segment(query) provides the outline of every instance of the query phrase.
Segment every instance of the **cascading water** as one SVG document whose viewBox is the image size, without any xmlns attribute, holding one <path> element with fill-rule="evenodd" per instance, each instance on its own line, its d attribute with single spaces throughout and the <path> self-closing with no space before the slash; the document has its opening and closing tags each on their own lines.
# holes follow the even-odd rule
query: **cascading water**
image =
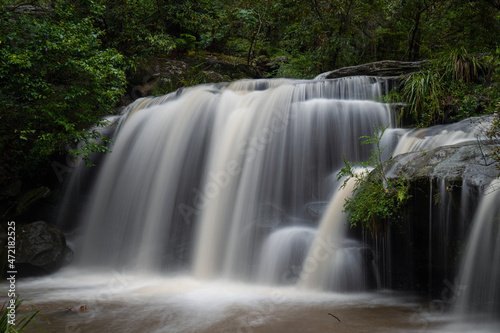
<svg viewBox="0 0 500 333">
<path fill-rule="evenodd" d="M 457 310 L 460 311 L 462 316 L 480 313 L 485 314 L 490 317 L 495 318 L 500 312 L 500 208 L 498 204 L 500 197 L 500 181 L 494 180 L 487 189 L 484 196 L 481 201 L 476 214 L 472 223 L 472 228 L 468 239 L 462 266 L 462 271 L 459 280 L 460 289 L 457 293 L 458 299 Z"/>
<path fill-rule="evenodd" d="M 84 224 L 86 228 L 78 260 L 81 265 L 128 266 L 152 270 L 168 270 L 179 268 L 190 271 L 197 277 L 224 277 L 243 280 L 253 280 L 260 268 L 258 254 L 268 247 L 262 245 L 271 234 L 292 226 L 314 227 L 316 222 L 306 211 L 306 204 L 312 200 L 326 201 L 332 188 L 325 188 L 326 179 L 341 166 L 343 154 L 350 160 L 361 160 L 367 158 L 368 149 L 359 149 L 359 136 L 372 134 L 374 124 L 380 127 L 391 123 L 391 112 L 387 105 L 367 100 L 379 96 L 381 83 L 371 77 L 335 81 L 245 81 L 226 86 L 202 86 L 186 90 L 176 96 L 148 102 L 152 106 L 132 113 L 118 131 L 113 151 L 103 166 Z"/>
<path fill-rule="evenodd" d="M 262 248 L 261 256 L 259 263 L 258 282 L 261 283 L 277 285 L 295 284 L 299 278 L 304 261 L 307 257 L 308 251 L 315 236 L 316 230 L 310 227 L 290 227 L 280 229 L 269 235 Z"/>
<path fill-rule="evenodd" d="M 411 178 L 415 184 L 412 196 L 412 213 L 408 214 L 396 230 L 391 230 L 392 236 L 380 244 L 375 241 L 376 253 L 383 254 L 383 267 L 380 271 L 384 274 L 391 270 L 392 276 L 384 276 L 383 285 L 391 288 L 398 287 L 403 289 L 418 288 L 429 297 L 434 297 L 440 293 L 449 281 L 453 280 L 458 269 L 461 245 L 466 237 L 472 214 L 477 206 L 477 196 L 483 187 L 495 177 L 495 172 L 484 169 L 482 158 L 476 158 L 480 147 L 477 141 L 488 131 L 489 120 L 478 118 L 471 118 L 457 123 L 412 130 L 390 129 L 393 138 L 397 138 L 396 142 L 386 139 L 384 143 L 393 148 L 392 154 L 399 163 L 393 165 L 403 166 L 404 171 L 399 168 L 388 170 L 387 177 L 395 177 L 395 170 L 399 170 Z"/>
<path fill-rule="evenodd" d="M 432 127 L 405 131 L 399 134 L 401 137 L 393 151 L 394 156 L 404 153 L 415 151 L 426 151 L 441 146 L 451 145 L 474 140 L 479 136 L 483 136 L 489 128 L 488 121 L 481 123 L 477 120 L 467 119 L 459 122 L 447 125 L 437 125 Z"/>
</svg>

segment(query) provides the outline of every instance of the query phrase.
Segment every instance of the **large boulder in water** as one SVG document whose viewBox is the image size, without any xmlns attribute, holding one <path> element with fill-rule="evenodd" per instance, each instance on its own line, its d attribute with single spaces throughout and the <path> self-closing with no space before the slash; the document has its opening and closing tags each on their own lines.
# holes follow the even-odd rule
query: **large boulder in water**
<svg viewBox="0 0 500 333">
<path fill-rule="evenodd" d="M 63 233 L 55 226 L 43 221 L 38 221 L 20 227 L 16 231 L 18 237 L 16 240 L 16 266 L 20 274 L 27 275 L 33 275 L 53 272 L 59 269 L 62 265 L 71 261 L 72 255 L 72 251 L 66 246 L 66 239 Z"/>
</svg>

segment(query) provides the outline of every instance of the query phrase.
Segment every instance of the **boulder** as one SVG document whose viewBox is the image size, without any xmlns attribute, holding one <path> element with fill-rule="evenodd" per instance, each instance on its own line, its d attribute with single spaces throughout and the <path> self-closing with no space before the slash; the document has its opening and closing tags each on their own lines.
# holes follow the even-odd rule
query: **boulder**
<svg viewBox="0 0 500 333">
<path fill-rule="evenodd" d="M 22 226 L 17 229 L 16 251 L 16 265 L 20 273 L 24 275 L 30 275 L 42 273 L 50 273 L 59 269 L 63 264 L 67 264 L 72 259 L 72 252 L 67 246 L 64 234 L 55 226 L 43 221 L 38 221 Z"/>
<path fill-rule="evenodd" d="M 177 60 L 161 57 L 153 57 L 146 62 L 140 65 L 130 79 L 129 95 L 122 97 L 121 106 L 127 105 L 137 98 L 143 97 L 175 90 L 186 85 L 190 85 L 194 83 L 215 83 L 231 81 L 246 78 L 263 78 L 267 76 L 257 67 L 230 60 L 230 58 L 208 54 L 193 56 L 188 55 L 180 56 Z"/>
<path fill-rule="evenodd" d="M 177 80 L 184 75 L 185 75 L 189 68 L 189 66 L 186 62 L 164 58 L 153 58 L 148 62 L 140 66 L 132 77 L 130 81 L 133 87 L 130 93 L 132 99 L 136 99 L 142 97 L 151 95 L 153 91 L 159 84 L 164 85 L 175 85 L 173 82 Z"/>
</svg>

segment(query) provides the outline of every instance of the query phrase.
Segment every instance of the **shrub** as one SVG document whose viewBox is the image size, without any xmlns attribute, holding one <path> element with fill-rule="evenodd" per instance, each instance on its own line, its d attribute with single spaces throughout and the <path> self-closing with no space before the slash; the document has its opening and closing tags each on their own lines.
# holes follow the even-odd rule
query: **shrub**
<svg viewBox="0 0 500 333">
<path fill-rule="evenodd" d="M 374 137 L 364 136 L 360 137 L 362 144 L 370 144 L 375 147 L 371 151 L 371 155 L 368 161 L 364 162 L 349 162 L 344 159 L 345 165 L 337 175 L 337 180 L 344 179 L 342 186 L 344 189 L 350 179 L 354 179 L 354 187 L 352 191 L 352 195 L 346 199 L 344 206 L 344 212 L 349 214 L 348 220 L 351 227 L 355 227 L 360 223 L 363 230 L 369 231 L 372 236 L 379 235 L 385 236 L 391 225 L 397 222 L 401 219 L 400 213 L 403 205 L 411 196 L 409 193 L 409 181 L 402 175 L 394 180 L 387 178 L 385 174 L 385 166 L 388 162 L 382 160 L 382 154 L 385 147 L 380 146 L 382 136 L 387 127 L 380 129 L 375 128 Z"/>
</svg>

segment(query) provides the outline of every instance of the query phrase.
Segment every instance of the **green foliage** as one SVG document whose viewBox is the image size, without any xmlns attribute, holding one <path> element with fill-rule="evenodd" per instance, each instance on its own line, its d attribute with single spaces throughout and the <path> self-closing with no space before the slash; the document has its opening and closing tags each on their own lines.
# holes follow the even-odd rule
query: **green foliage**
<svg viewBox="0 0 500 333">
<path fill-rule="evenodd" d="M 441 68 L 442 74 L 444 79 L 459 81 L 465 83 L 478 82 L 481 74 L 484 73 L 487 66 L 485 62 L 478 55 L 470 54 L 463 47 L 459 49 L 453 49 L 447 53 L 444 53 L 438 61 L 438 67 Z"/>
<path fill-rule="evenodd" d="M 177 40 L 173 40 L 171 36 L 165 33 L 160 32 L 153 35 L 149 34 L 149 35 L 145 37 L 145 44 L 143 47 L 145 54 L 155 55 L 156 54 L 168 54 L 178 47 Z"/>
<path fill-rule="evenodd" d="M 14 307 L 16 315 L 15 325 L 13 326 L 9 324 L 9 319 L 10 319 L 8 315 L 10 310 L 8 307 L 10 306 L 9 301 L 4 302 L 0 309 L 0 331 L 3 333 L 21 333 L 25 331 L 27 326 L 41 311 L 36 311 L 30 314 L 23 316 L 19 316 L 19 308 L 23 301 L 16 297 L 14 301 Z"/>
<path fill-rule="evenodd" d="M 0 97 L 2 104 L 0 131 L 2 154 L 15 173 L 33 173 L 61 150 L 66 144 L 81 140 L 92 142 L 97 133 L 85 131 L 92 125 L 100 122 L 103 115 L 111 113 L 115 104 L 124 91 L 125 75 L 121 68 L 124 63 L 122 55 L 113 49 L 102 49 L 99 38 L 103 33 L 94 27 L 93 22 L 90 18 L 80 18 L 74 20 L 67 8 L 61 13 L 57 8 L 51 12 L 39 15 L 28 15 L 11 12 L 5 14 L 0 22 Z"/>
<path fill-rule="evenodd" d="M 298 54 L 290 58 L 292 59 L 284 64 L 280 66 L 276 74 L 276 77 L 290 78 L 305 79 L 310 79 L 314 78 L 317 74 L 316 70 L 315 70 L 318 66 L 318 62 L 314 60 L 312 56 L 308 54 Z"/>
<path fill-rule="evenodd" d="M 407 103 L 407 106 L 403 107 L 401 116 L 410 115 L 420 124 L 429 125 L 439 122 L 443 117 L 439 103 L 440 96 L 439 95 L 439 81 L 440 77 L 438 72 L 433 69 L 428 69 L 411 73 L 402 79 L 401 99 Z"/>
<path fill-rule="evenodd" d="M 400 117 L 412 117 L 416 124 L 423 127 L 450 121 L 454 121 L 481 114 L 494 112 L 494 107 L 500 100 L 500 94 L 498 84 L 498 66 L 500 57 L 497 51 L 487 54 L 476 55 L 468 53 L 465 48 L 441 53 L 440 57 L 430 62 L 429 66 L 420 71 L 408 74 L 402 79 L 399 99 L 405 102 L 406 106 L 402 108 Z"/>
<path fill-rule="evenodd" d="M 345 165 L 337 175 L 337 180 L 344 179 L 342 188 L 345 188 L 348 182 L 354 180 L 354 186 L 352 192 L 352 196 L 347 198 L 344 205 L 344 212 L 349 213 L 348 221 L 351 227 L 355 227 L 360 223 L 363 230 L 367 230 L 373 235 L 385 235 L 391 226 L 399 221 L 402 208 L 405 203 L 411 196 L 409 193 L 409 181 L 402 175 L 396 179 L 388 179 L 385 174 L 385 167 L 388 162 L 382 160 L 382 154 L 385 147 L 380 146 L 382 136 L 387 127 L 380 129 L 375 128 L 374 137 L 364 136 L 359 139 L 363 139 L 362 144 L 369 144 L 375 146 L 371 151 L 371 155 L 368 161 L 364 162 L 351 162 L 344 160 Z"/>
<path fill-rule="evenodd" d="M 196 37 L 192 35 L 188 34 L 181 34 L 179 38 L 177 38 L 174 40 L 176 47 L 178 50 L 187 51 L 191 51 L 195 49 L 197 43 L 196 41 Z"/>
</svg>

